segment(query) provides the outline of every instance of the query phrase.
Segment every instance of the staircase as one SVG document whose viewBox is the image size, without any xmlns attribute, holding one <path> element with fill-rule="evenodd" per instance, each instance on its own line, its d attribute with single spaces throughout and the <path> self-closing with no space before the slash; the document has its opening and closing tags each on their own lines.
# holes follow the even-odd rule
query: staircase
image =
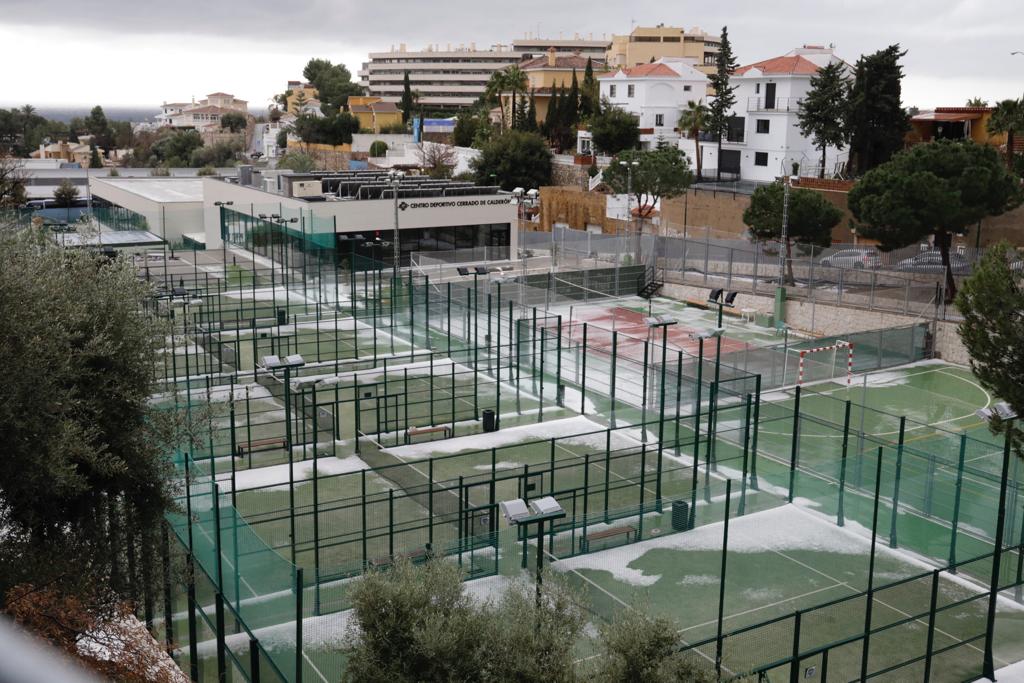
<svg viewBox="0 0 1024 683">
<path fill-rule="evenodd" d="M 638 288 L 637 292 L 638 296 L 648 300 L 657 295 L 661 290 L 665 284 L 663 274 L 653 266 L 648 266 L 638 280 Z"/>
</svg>

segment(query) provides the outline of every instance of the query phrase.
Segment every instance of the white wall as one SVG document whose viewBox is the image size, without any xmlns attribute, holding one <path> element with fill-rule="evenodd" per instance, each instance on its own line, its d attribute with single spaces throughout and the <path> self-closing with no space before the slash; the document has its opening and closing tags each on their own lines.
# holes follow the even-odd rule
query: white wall
<svg viewBox="0 0 1024 683">
<path fill-rule="evenodd" d="M 413 140 L 412 135 L 408 134 L 366 134 L 358 133 L 353 135 L 352 148 L 352 152 L 359 152 L 368 153 L 371 146 L 374 141 L 380 140 L 386 143 L 389 149 L 401 147 L 407 144 L 412 144 Z"/>
<path fill-rule="evenodd" d="M 107 182 L 102 178 L 91 176 L 89 180 L 90 190 L 93 196 L 99 197 L 146 217 L 150 232 L 162 238 L 171 244 L 179 242 L 185 234 L 204 232 L 204 212 L 202 202 L 157 202 Z M 158 181 L 173 183 L 175 179 L 146 179 L 146 182 Z"/>
</svg>

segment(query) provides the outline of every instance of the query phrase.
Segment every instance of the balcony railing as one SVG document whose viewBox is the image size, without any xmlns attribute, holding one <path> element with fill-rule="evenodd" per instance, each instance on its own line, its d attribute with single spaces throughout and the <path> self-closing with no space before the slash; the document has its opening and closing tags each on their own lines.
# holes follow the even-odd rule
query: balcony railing
<svg viewBox="0 0 1024 683">
<path fill-rule="evenodd" d="M 747 111 L 766 111 L 795 112 L 799 111 L 802 102 L 801 98 L 777 97 L 770 101 L 762 97 L 749 97 L 747 105 Z"/>
</svg>

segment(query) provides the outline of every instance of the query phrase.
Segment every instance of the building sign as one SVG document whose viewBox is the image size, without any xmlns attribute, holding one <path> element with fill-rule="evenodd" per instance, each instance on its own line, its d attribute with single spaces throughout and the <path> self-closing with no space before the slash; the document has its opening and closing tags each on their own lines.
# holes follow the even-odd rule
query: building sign
<svg viewBox="0 0 1024 683">
<path fill-rule="evenodd" d="M 467 197 L 462 199 L 448 199 L 430 200 L 407 202 L 403 201 L 398 206 L 400 210 L 415 209 L 454 208 L 507 205 L 511 204 L 511 200 L 507 197 L 501 198 L 471 198 Z"/>
</svg>

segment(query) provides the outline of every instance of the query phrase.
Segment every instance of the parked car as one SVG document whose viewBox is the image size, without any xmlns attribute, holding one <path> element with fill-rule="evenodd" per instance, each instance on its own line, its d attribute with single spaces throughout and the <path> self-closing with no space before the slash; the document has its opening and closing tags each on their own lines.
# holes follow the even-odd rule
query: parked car
<svg viewBox="0 0 1024 683">
<path fill-rule="evenodd" d="M 829 267 L 854 268 L 869 268 L 873 269 L 881 266 L 881 260 L 877 251 L 872 248 L 856 248 L 854 249 L 846 249 L 838 251 L 821 259 L 821 265 Z"/>
<path fill-rule="evenodd" d="M 906 272 L 929 273 L 941 274 L 945 272 L 940 251 L 925 251 L 900 261 L 897 266 L 897 270 Z M 970 265 L 967 259 L 963 256 L 952 251 L 949 255 L 950 268 L 954 275 L 965 275 L 970 273 Z"/>
</svg>

